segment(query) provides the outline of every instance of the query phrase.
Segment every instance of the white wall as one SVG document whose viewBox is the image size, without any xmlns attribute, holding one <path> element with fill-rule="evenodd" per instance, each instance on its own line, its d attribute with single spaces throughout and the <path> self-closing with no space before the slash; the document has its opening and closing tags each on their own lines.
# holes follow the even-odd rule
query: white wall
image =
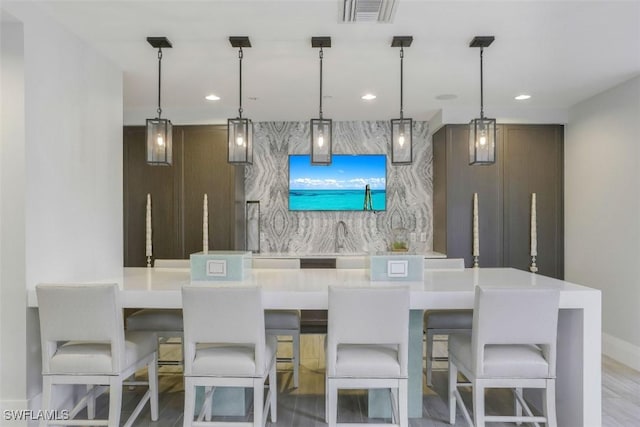
<svg viewBox="0 0 640 427">
<path fill-rule="evenodd" d="M 26 341 L 21 348 L 0 348 L 0 354 L 5 366 L 7 356 L 16 360 L 27 360 L 26 391 L 21 398 L 30 399 L 38 394 L 41 386 L 38 320 L 35 310 L 26 310 L 25 291 L 42 282 L 77 281 L 116 276 L 121 270 L 123 257 L 122 229 L 122 73 L 115 65 L 43 14 L 37 5 L 29 2 L 5 2 L 2 7 L 22 22 L 24 29 L 25 130 L 24 135 L 24 213 L 23 242 L 16 242 L 18 249 L 23 244 L 24 277 L 20 285 L 20 298 L 13 302 L 24 309 L 22 318 L 13 319 L 16 332 L 3 328 L 2 333 L 17 335 L 20 328 L 26 328 Z M 12 201 L 3 192 L 2 206 Z M 6 395 L 0 394 L 0 404 Z M 7 383 L 6 388 L 18 386 Z M 3 163 L 12 161 L 3 157 Z"/>
<path fill-rule="evenodd" d="M 26 366 L 24 354 L 26 329 L 25 314 L 26 310 L 25 285 L 25 196 L 25 129 L 23 53 L 23 26 L 0 11 L 2 23 L 0 29 L 0 61 L 1 117 L 0 172 L 0 379 L 0 395 L 2 402 L 0 406 L 5 409 L 24 409 L 26 405 Z M 20 348 L 22 352 L 14 353 L 13 348 Z"/>
<path fill-rule="evenodd" d="M 603 352 L 639 370 L 640 368 L 640 243 L 640 76 L 571 107 L 565 140 L 565 279 L 602 290 L 603 312 Z"/>
</svg>

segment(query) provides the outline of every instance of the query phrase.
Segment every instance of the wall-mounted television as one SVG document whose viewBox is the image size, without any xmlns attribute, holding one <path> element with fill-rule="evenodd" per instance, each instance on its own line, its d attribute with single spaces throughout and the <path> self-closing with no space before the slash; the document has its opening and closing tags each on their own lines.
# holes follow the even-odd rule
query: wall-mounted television
<svg viewBox="0 0 640 427">
<path fill-rule="evenodd" d="M 331 164 L 327 166 L 311 166 L 310 155 L 289 155 L 289 211 L 382 211 L 386 209 L 386 155 L 333 155 Z"/>
</svg>

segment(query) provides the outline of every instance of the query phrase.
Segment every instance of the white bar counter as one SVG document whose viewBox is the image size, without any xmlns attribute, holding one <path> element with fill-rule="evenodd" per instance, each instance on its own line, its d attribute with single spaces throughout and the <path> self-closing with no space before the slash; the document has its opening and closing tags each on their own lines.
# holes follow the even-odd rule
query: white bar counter
<svg viewBox="0 0 640 427">
<path fill-rule="evenodd" d="M 237 286 L 248 285 L 259 286 L 264 290 L 263 301 L 266 309 L 328 309 L 328 286 L 371 287 L 410 286 L 413 328 L 422 328 L 422 317 L 418 310 L 435 309 L 473 309 L 474 289 L 477 285 L 501 287 L 555 287 L 560 289 L 560 311 L 558 331 L 557 399 L 558 426 L 601 426 L 601 291 L 568 282 L 509 268 L 482 268 L 459 271 L 425 271 L 423 282 L 371 282 L 365 269 L 254 269 L 246 280 L 239 282 L 205 282 L 215 286 Z M 181 308 L 181 286 L 190 282 L 189 269 L 155 268 L 136 268 L 124 268 L 121 276 L 95 281 L 101 283 L 118 283 L 122 291 L 121 301 L 124 308 Z M 420 403 L 411 416 L 416 417 L 416 411 L 421 412 L 422 356 L 413 358 L 413 388 L 410 392 L 414 401 Z M 37 307 L 35 289 L 28 292 L 28 306 Z"/>
</svg>

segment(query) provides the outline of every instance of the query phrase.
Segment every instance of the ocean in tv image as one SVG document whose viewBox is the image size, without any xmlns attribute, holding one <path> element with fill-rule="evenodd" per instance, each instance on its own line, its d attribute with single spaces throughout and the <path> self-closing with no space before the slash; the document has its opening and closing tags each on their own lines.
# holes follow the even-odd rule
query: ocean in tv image
<svg viewBox="0 0 640 427">
<path fill-rule="evenodd" d="M 360 211 L 364 210 L 381 211 L 386 209 L 386 155 L 333 155 L 331 166 L 311 166 L 310 155 L 289 155 L 289 211 L 318 211 L 349 210 Z"/>
</svg>

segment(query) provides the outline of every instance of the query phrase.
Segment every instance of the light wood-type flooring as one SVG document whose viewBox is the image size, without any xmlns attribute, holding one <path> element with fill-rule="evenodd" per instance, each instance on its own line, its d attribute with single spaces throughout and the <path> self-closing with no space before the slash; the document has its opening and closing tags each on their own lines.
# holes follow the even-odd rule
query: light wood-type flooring
<svg viewBox="0 0 640 427">
<path fill-rule="evenodd" d="M 300 388 L 292 388 L 292 371 L 285 364 L 279 365 L 278 384 L 278 418 L 277 423 L 267 425 L 282 427 L 304 427 L 327 426 L 324 422 L 324 374 L 323 335 L 302 335 L 302 363 L 300 375 Z M 607 357 L 603 357 L 603 380 L 602 395 L 603 412 L 602 427 L 631 427 L 640 426 L 640 372 L 631 369 Z M 160 419 L 156 422 L 151 422 L 148 404 L 136 421 L 135 426 L 160 426 L 165 427 L 182 426 L 184 397 L 183 381 L 180 369 L 175 367 L 162 367 L 160 379 Z M 434 372 L 433 388 L 423 387 L 423 419 L 410 419 L 409 426 L 416 427 L 448 426 L 448 409 L 446 401 L 447 387 L 447 372 L 445 368 Z M 352 391 L 339 394 L 339 422 L 384 422 L 384 420 L 369 420 L 363 416 L 367 411 L 367 399 L 365 391 Z M 513 400 L 510 393 L 504 390 L 487 391 L 486 404 L 488 413 L 509 414 L 513 407 Z M 143 390 L 139 389 L 124 390 L 122 424 L 131 412 Z M 107 410 L 107 398 L 104 394 L 98 399 L 97 418 L 105 417 Z M 457 427 L 466 425 L 458 409 Z M 463 396 L 469 405 L 470 392 L 463 392 Z M 491 426 L 516 425 L 495 423 Z M 245 419 L 251 420 L 252 411 Z M 281 350 L 287 352 L 286 343 Z M 165 348 L 163 357 L 167 357 Z M 216 418 L 221 421 L 226 419 Z"/>
</svg>

